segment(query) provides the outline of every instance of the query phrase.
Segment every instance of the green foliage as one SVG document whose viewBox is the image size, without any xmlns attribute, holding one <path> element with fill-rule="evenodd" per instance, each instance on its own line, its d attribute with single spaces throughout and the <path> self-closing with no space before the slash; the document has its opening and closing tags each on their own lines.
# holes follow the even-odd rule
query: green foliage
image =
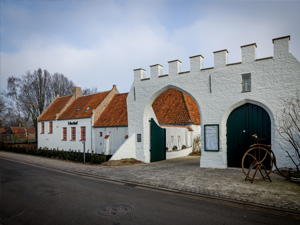
<svg viewBox="0 0 300 225">
<path fill-rule="evenodd" d="M 83 153 L 78 151 L 71 150 L 67 151 L 57 149 L 39 148 L 29 148 L 17 146 L 13 146 L 0 141 L 0 151 L 4 151 L 16 153 L 26 154 L 45 157 L 57 159 L 66 160 L 83 163 Z M 93 152 L 91 153 L 87 152 L 86 154 L 85 152 L 85 157 L 86 163 L 96 164 L 100 164 L 107 161 L 106 157 L 103 153 L 101 154 L 97 154 Z"/>
</svg>

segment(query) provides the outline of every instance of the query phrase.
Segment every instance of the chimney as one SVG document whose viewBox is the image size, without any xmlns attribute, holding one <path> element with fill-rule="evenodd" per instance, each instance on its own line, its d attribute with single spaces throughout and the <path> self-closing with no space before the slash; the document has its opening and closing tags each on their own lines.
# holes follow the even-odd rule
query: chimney
<svg viewBox="0 0 300 225">
<path fill-rule="evenodd" d="M 193 72 L 199 72 L 203 67 L 203 61 L 204 57 L 201 55 L 198 55 L 189 57 L 190 59 L 190 71 Z"/>
<path fill-rule="evenodd" d="M 74 87 L 73 92 L 73 96 L 74 94 L 75 98 L 80 97 L 82 96 L 82 92 L 80 87 Z"/>
<path fill-rule="evenodd" d="M 134 80 L 140 80 L 145 78 L 145 74 L 146 70 L 141 68 L 137 69 L 134 69 Z"/>
<path fill-rule="evenodd" d="M 246 63 L 255 61 L 256 57 L 256 50 L 257 46 L 256 43 L 254 43 L 250 44 L 241 46 L 242 52 L 242 63 Z"/>
<path fill-rule="evenodd" d="M 274 58 L 279 58 L 288 56 L 289 50 L 289 43 L 290 37 L 289 35 L 287 36 L 276 38 L 272 40 L 274 45 Z"/>
<path fill-rule="evenodd" d="M 155 64 L 157 65 L 152 65 L 150 66 L 151 74 L 151 78 L 156 78 L 160 76 L 161 75 L 162 75 L 163 66 L 159 64 Z"/>
<path fill-rule="evenodd" d="M 181 63 L 182 63 L 181 61 L 177 59 L 177 60 L 170 61 L 168 62 L 169 64 L 169 76 L 176 75 L 181 72 Z"/>
<path fill-rule="evenodd" d="M 222 50 L 213 52 L 214 54 L 214 67 L 216 68 L 223 67 L 227 65 L 227 57 L 228 53 L 227 49 Z"/>
</svg>

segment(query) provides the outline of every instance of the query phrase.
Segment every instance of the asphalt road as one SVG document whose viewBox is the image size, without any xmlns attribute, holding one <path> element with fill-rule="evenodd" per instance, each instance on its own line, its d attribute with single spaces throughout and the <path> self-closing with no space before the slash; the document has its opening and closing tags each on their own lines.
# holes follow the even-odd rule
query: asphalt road
<svg viewBox="0 0 300 225">
<path fill-rule="evenodd" d="M 281 224 L 300 224 L 299 218 L 273 211 L 268 211 L 258 208 L 229 203 L 197 197 L 155 190 L 123 184 L 104 181 L 97 179 L 63 173 L 29 165 L 0 159 L 0 173 L 1 177 L 0 192 L 0 225 L 26 224 L 30 225 L 57 224 L 108 224 L 112 225 L 135 224 L 203 224 L 207 225 L 230 224 L 268 224 L 272 225 Z"/>
</svg>

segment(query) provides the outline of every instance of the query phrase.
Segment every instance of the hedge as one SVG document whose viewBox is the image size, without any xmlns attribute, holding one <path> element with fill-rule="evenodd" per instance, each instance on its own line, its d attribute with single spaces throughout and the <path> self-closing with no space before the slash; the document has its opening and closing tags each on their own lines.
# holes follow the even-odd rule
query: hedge
<svg viewBox="0 0 300 225">
<path fill-rule="evenodd" d="M 28 148 L 17 146 L 17 147 L 6 144 L 0 141 L 0 151 L 6 151 L 15 153 L 19 153 L 32 155 L 45 157 L 59 159 L 72 161 L 77 162 L 82 162 L 83 164 L 83 159 L 84 157 L 82 152 L 72 150 L 66 151 L 57 149 L 37 148 Z M 87 163 L 96 164 L 100 164 L 106 161 L 107 161 L 107 156 L 102 153 L 103 154 L 97 154 L 93 152 L 91 153 L 87 152 L 86 154 L 85 152 L 85 162 Z"/>
</svg>

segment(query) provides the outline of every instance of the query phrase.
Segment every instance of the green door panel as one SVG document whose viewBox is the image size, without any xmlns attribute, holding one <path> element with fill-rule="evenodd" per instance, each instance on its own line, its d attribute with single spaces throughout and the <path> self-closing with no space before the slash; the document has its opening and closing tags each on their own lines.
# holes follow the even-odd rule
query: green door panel
<svg viewBox="0 0 300 225">
<path fill-rule="evenodd" d="M 156 123 L 153 118 L 151 118 L 150 123 L 150 143 L 151 147 L 150 152 L 151 152 L 150 157 L 151 155 L 151 162 L 154 162 L 164 160 L 166 159 L 166 129 L 162 128 L 156 124 Z"/>
<path fill-rule="evenodd" d="M 264 138 L 265 140 L 259 142 L 265 144 L 271 144 L 271 123 L 270 118 L 267 112 L 262 108 L 256 105 L 251 104 L 247 103 L 247 104 L 241 106 L 234 110 L 230 115 L 227 121 L 227 159 L 228 167 L 241 167 L 241 161 L 244 154 L 249 148 L 250 145 L 255 143 L 255 140 L 252 136 L 253 134 L 257 134 L 259 138 Z"/>
</svg>

